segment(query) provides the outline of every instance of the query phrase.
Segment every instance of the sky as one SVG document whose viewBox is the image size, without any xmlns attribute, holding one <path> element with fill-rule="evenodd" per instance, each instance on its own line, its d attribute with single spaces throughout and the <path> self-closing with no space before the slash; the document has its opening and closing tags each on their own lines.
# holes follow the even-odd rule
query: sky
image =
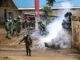
<svg viewBox="0 0 80 60">
<path fill-rule="evenodd" d="M 13 0 L 17 7 L 20 8 L 34 8 L 34 3 L 35 5 L 34 0 Z M 55 4 L 54 2 L 54 7 L 61 7 L 61 3 L 63 2 L 67 2 L 72 3 L 70 4 L 74 7 L 80 7 L 80 0 L 56 0 Z M 46 7 L 46 0 L 38 0 L 40 1 L 39 5 L 40 3 L 40 8 L 44 7 L 45 5 Z"/>
</svg>

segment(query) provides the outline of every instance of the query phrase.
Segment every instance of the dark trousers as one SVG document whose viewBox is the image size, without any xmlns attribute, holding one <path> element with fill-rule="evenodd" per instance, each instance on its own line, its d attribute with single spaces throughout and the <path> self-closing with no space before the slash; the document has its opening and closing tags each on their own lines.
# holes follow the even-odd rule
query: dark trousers
<svg viewBox="0 0 80 60">
<path fill-rule="evenodd" d="M 26 50 L 27 56 L 31 56 L 31 48 L 28 46 L 26 46 Z"/>
</svg>

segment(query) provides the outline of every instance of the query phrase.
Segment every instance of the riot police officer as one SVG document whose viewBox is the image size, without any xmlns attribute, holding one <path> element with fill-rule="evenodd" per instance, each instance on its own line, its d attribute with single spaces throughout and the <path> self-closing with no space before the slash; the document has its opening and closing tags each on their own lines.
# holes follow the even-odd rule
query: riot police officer
<svg viewBox="0 0 80 60">
<path fill-rule="evenodd" d="M 20 18 L 19 15 L 15 21 L 14 19 L 14 31 L 15 31 L 17 36 L 19 36 L 19 35 L 21 31 L 21 25 Z"/>
<path fill-rule="evenodd" d="M 72 27 L 71 29 L 71 19 L 72 13 L 71 12 L 67 12 L 64 16 L 65 18 L 62 23 L 63 28 L 69 30 L 67 31 L 71 31 Z"/>
<path fill-rule="evenodd" d="M 9 18 L 5 24 L 7 35 L 6 33 L 6 38 L 11 39 L 11 36 L 13 32 L 13 25 L 12 18 L 10 16 Z"/>
<path fill-rule="evenodd" d="M 39 21 L 38 23 L 39 31 L 40 29 L 40 34 L 44 35 L 42 34 L 46 33 L 45 34 L 47 33 L 46 28 L 46 26 L 41 22 L 43 21 Z"/>
<path fill-rule="evenodd" d="M 25 43 L 27 56 L 31 56 L 31 50 L 32 44 L 32 40 L 30 36 L 31 35 L 25 35 L 21 41 L 20 40 L 19 45 L 23 40 Z"/>
</svg>

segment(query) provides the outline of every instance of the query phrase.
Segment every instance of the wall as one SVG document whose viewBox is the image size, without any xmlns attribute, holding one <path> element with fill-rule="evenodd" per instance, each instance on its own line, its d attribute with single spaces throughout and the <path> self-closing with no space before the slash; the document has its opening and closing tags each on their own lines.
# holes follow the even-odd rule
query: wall
<svg viewBox="0 0 80 60">
<path fill-rule="evenodd" d="M 73 35 L 72 33 L 73 37 L 73 42 L 72 40 L 73 44 L 73 47 L 80 49 L 80 17 L 76 16 L 72 16 L 72 26 L 73 30 L 72 28 Z"/>
<path fill-rule="evenodd" d="M 4 24 L 1 22 L 4 22 L 4 11 L 5 7 L 0 7 L 0 24 Z M 12 12 L 13 13 L 13 17 L 17 17 L 18 15 L 18 10 L 16 10 L 12 8 L 7 7 L 6 10 L 7 8 L 7 12 Z"/>
</svg>

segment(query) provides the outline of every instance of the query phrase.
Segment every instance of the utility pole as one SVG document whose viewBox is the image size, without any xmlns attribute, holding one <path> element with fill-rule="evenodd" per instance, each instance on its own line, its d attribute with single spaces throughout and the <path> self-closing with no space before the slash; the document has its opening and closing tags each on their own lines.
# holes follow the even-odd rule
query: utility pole
<svg viewBox="0 0 80 60">
<path fill-rule="evenodd" d="M 39 0 L 35 0 L 35 29 L 38 30 L 38 22 L 40 18 L 38 17 L 40 17 L 39 14 Z"/>
</svg>

